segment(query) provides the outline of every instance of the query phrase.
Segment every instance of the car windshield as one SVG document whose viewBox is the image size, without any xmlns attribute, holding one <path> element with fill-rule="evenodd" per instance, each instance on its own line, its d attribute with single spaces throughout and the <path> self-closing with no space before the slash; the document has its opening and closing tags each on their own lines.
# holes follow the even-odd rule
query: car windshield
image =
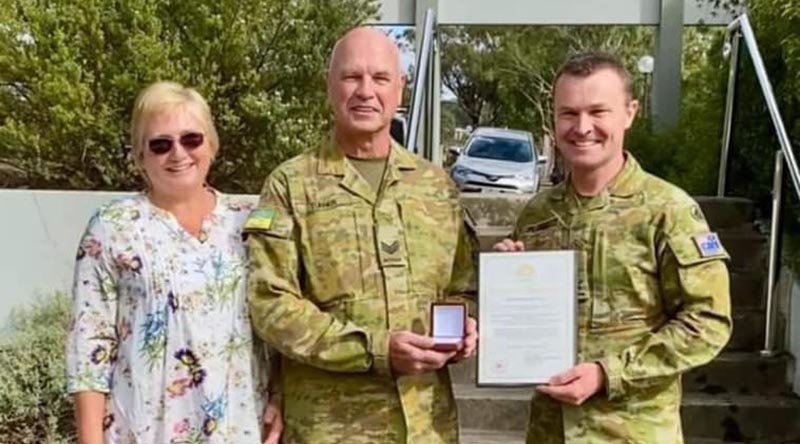
<svg viewBox="0 0 800 444">
<path fill-rule="evenodd" d="M 466 153 L 469 157 L 518 162 L 532 162 L 532 148 L 529 142 L 525 140 L 514 139 L 493 137 L 487 137 L 477 136 L 472 140 Z"/>
</svg>

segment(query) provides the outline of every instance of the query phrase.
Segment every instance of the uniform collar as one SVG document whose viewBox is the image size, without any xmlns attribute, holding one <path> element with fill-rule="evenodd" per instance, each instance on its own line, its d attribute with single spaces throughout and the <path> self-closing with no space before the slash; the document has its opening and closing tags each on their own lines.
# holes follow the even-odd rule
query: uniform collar
<svg viewBox="0 0 800 444">
<path fill-rule="evenodd" d="M 318 174 L 327 175 L 344 176 L 350 167 L 342 151 L 331 137 L 323 143 L 318 152 L 319 159 L 317 170 Z M 400 145 L 392 140 L 387 166 L 389 178 L 398 179 L 400 171 L 407 170 L 413 170 L 417 168 L 417 160 L 413 155 Z"/>
<path fill-rule="evenodd" d="M 351 163 L 347 161 L 343 152 L 330 137 L 319 149 L 318 154 L 319 158 L 317 170 L 320 175 L 329 175 L 341 177 L 340 185 L 359 197 L 372 204 L 376 202 L 378 196 L 372 186 L 364 180 Z M 382 188 L 388 187 L 401 180 L 403 170 L 413 170 L 417 168 L 417 159 L 400 145 L 392 141 Z"/>
<path fill-rule="evenodd" d="M 625 162 L 622 169 L 602 191 L 596 196 L 588 200 L 588 207 L 593 208 L 599 206 L 603 206 L 609 201 L 610 197 L 623 198 L 629 198 L 635 195 L 641 188 L 641 182 L 643 178 L 641 167 L 632 154 L 625 150 Z M 568 199 L 577 201 L 580 199 L 571 183 L 569 176 L 564 181 L 555 188 L 550 197 L 553 200 L 563 201 Z"/>
</svg>

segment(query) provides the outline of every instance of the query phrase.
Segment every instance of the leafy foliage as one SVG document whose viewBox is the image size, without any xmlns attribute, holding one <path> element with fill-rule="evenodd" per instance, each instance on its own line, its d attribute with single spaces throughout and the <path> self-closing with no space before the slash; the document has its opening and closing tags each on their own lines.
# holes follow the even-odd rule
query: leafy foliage
<svg viewBox="0 0 800 444">
<path fill-rule="evenodd" d="M 11 0 L 0 3 L 0 167 L 0 175 L 16 174 L 30 188 L 129 189 L 139 186 L 139 178 L 128 156 L 127 129 L 133 99 L 139 90 L 156 79 L 175 80 L 198 89 L 210 103 L 223 146 L 209 181 L 227 192 L 257 192 L 264 177 L 276 164 L 311 144 L 328 125 L 323 80 L 328 51 L 342 31 L 373 15 L 377 8 L 372 0 L 337 0 L 323 3 L 310 0 L 89 0 L 78 2 L 67 0 Z"/>
<path fill-rule="evenodd" d="M 652 29 L 631 27 L 575 27 L 553 26 L 522 27 L 516 26 L 500 27 L 475 26 L 445 28 L 441 34 L 443 83 L 455 94 L 459 107 L 468 117 L 468 124 L 475 126 L 507 126 L 531 131 L 538 136 L 552 135 L 551 83 L 557 69 L 570 54 L 591 49 L 612 53 L 620 57 L 633 69 L 639 57 L 651 52 Z M 635 79 L 637 89 L 643 83 L 644 77 Z"/>
<path fill-rule="evenodd" d="M 73 409 L 71 401 L 65 394 L 65 345 L 70 306 L 70 300 L 63 294 L 57 294 L 48 298 L 40 299 L 26 308 L 14 312 L 10 318 L 9 331 L 4 331 L 3 339 L 0 343 L 0 434 L 4 442 L 24 444 L 53 443 L 68 443 L 74 433 Z"/>
</svg>

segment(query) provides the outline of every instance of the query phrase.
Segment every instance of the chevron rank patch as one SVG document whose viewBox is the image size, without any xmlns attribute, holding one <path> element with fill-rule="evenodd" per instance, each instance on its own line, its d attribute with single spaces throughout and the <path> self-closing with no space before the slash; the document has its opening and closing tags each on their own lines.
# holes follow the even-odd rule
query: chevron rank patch
<svg viewBox="0 0 800 444">
<path fill-rule="evenodd" d="M 695 235 L 692 237 L 702 257 L 710 257 L 725 254 L 725 251 L 717 234 L 712 232 Z"/>
<path fill-rule="evenodd" d="M 276 215 L 276 209 L 269 209 L 259 208 L 251 211 L 244 225 L 244 231 L 253 230 L 257 231 L 259 230 L 266 231 L 271 228 Z"/>
</svg>

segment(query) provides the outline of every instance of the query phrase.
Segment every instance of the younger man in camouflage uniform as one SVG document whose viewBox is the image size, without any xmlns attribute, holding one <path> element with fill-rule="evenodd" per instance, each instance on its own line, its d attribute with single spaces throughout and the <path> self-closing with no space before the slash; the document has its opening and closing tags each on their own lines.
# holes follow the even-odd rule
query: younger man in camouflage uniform
<svg viewBox="0 0 800 444">
<path fill-rule="evenodd" d="M 579 348 L 578 364 L 539 388 L 532 405 L 527 438 L 529 444 L 571 443 L 683 443 L 680 419 L 681 373 L 712 360 L 726 343 L 731 332 L 727 254 L 709 228 L 697 204 L 682 190 L 643 171 L 632 155 L 623 150 L 624 132 L 630 127 L 638 107 L 631 95 L 629 76 L 617 60 L 599 53 L 574 57 L 561 68 L 554 82 L 554 112 L 557 145 L 571 170 L 567 181 L 534 197 L 520 213 L 513 236 L 495 245 L 497 251 L 572 249 L 580 251 L 578 302 Z"/>
<path fill-rule="evenodd" d="M 468 320 L 467 335 L 458 351 L 437 351 L 428 333 L 431 302 L 445 300 L 470 302 L 474 296 L 473 241 L 463 225 L 457 194 L 446 173 L 392 143 L 388 132 L 404 86 L 396 47 L 384 34 L 361 27 L 343 37 L 333 51 L 328 77 L 328 93 L 336 117 L 332 138 L 278 167 L 266 181 L 259 205 L 246 224 L 250 257 L 249 298 L 254 331 L 283 355 L 280 379 L 283 395 L 285 444 L 371 443 L 392 444 L 458 443 L 456 408 L 446 364 L 473 354 L 477 336 L 474 319 Z"/>
</svg>

